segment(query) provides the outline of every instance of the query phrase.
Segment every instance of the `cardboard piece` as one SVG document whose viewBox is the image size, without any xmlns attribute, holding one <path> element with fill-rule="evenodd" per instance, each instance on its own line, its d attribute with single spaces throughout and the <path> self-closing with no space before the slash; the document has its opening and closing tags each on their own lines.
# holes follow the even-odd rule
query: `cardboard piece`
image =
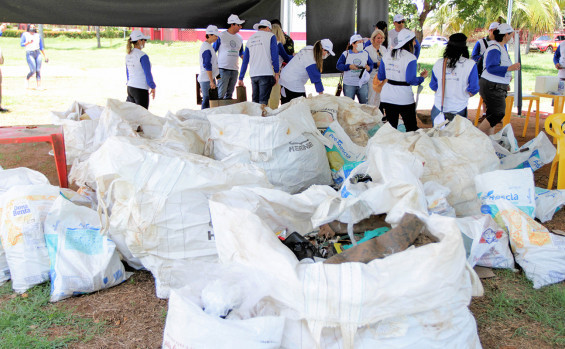
<svg viewBox="0 0 565 349">
<path fill-rule="evenodd" d="M 481 280 L 482 279 L 491 278 L 496 276 L 492 270 L 491 268 L 479 266 L 475 266 L 474 269 L 477 274 Z"/>
</svg>

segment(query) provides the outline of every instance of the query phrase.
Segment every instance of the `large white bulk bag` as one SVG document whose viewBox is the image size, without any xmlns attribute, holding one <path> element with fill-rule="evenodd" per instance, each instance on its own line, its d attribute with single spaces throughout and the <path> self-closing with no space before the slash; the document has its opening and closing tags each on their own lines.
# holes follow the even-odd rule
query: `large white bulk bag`
<svg viewBox="0 0 565 349">
<path fill-rule="evenodd" d="M 241 114 L 219 114 L 207 115 L 211 125 L 211 137 L 214 141 L 214 158 L 230 164 L 238 163 L 255 165 L 266 172 L 270 182 L 276 187 L 291 193 L 295 193 L 305 189 L 314 184 L 331 184 L 332 180 L 324 145 L 328 144 L 326 139 L 319 133 L 312 119 L 309 108 L 303 104 L 298 104 L 278 114 L 266 117 L 252 116 Z"/>
<path fill-rule="evenodd" d="M 111 137 L 89 159 L 81 169 L 84 181 L 96 183 L 100 211 L 105 217 L 104 228 L 130 264 L 130 257 L 134 258 L 132 264 L 140 263 L 155 275 L 159 287 L 163 285 L 163 290 L 158 290 L 159 296 L 167 297 L 169 281 L 160 278 L 159 273 L 176 260 L 217 260 L 217 255 L 214 234 L 210 222 L 208 199 L 211 194 L 237 186 L 270 186 L 263 171 L 249 165 L 239 164 L 228 164 L 199 155 L 165 149 L 156 141 L 138 138 L 122 137 Z"/>
<path fill-rule="evenodd" d="M 474 179 L 477 174 L 493 171 L 499 169 L 499 161 L 489 138 L 479 130 L 467 119 L 461 117 L 457 117 L 443 129 L 421 129 L 415 132 L 403 133 L 393 128 L 388 124 L 380 128 L 374 136 L 370 139 L 369 144 L 385 144 L 412 152 L 421 159 L 424 165 L 424 172 L 421 179 L 423 183 L 433 181 L 449 188 L 451 192 L 447 198 L 459 217 L 480 214 L 480 202 L 477 198 L 474 186 Z"/>
</svg>

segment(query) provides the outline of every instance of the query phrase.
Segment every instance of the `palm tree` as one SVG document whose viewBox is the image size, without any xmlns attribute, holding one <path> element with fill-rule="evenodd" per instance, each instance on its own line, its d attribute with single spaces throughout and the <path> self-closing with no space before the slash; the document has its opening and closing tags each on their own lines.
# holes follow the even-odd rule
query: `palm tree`
<svg viewBox="0 0 565 349">
<path fill-rule="evenodd" d="M 433 30 L 440 30 L 444 35 L 455 32 L 462 32 L 468 35 L 478 27 L 486 27 L 490 22 L 505 19 L 507 15 L 508 0 L 492 0 L 479 2 L 477 7 L 477 2 L 456 0 L 443 3 L 434 14 L 426 23 L 427 27 Z M 526 52 L 529 52 L 529 45 L 534 34 L 551 32 L 563 26 L 561 10 L 565 5 L 565 0 L 514 0 L 513 5 L 512 28 L 528 31 L 528 36 Z"/>
</svg>

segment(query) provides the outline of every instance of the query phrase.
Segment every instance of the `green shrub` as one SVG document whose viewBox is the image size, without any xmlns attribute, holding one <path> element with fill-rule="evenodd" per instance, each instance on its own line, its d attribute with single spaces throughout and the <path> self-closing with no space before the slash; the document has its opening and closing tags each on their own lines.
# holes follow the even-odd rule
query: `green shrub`
<svg viewBox="0 0 565 349">
<path fill-rule="evenodd" d="M 73 32 L 69 31 L 56 31 L 44 30 L 44 38 L 52 38 L 63 37 L 83 39 L 91 39 L 96 37 L 96 32 L 94 31 Z M 106 30 L 100 32 L 100 38 L 123 38 L 124 34 L 122 30 Z M 22 33 L 26 31 L 23 30 L 15 29 L 9 29 L 4 31 L 2 35 L 5 37 L 21 37 Z M 126 30 L 126 37 L 130 35 L 131 30 Z"/>
</svg>

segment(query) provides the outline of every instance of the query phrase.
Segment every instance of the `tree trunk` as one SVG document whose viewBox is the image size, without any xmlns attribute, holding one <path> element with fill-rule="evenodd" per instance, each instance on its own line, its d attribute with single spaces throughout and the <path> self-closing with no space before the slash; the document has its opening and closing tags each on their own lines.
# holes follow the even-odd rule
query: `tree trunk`
<svg viewBox="0 0 565 349">
<path fill-rule="evenodd" d="M 530 44 L 533 38 L 533 33 L 530 31 L 528 31 L 527 40 L 526 45 L 525 54 L 529 54 L 530 48 Z"/>
<path fill-rule="evenodd" d="M 97 26 L 95 28 L 96 31 L 97 45 L 98 48 L 101 48 L 100 35 L 100 28 L 101 27 Z"/>
<path fill-rule="evenodd" d="M 435 4 L 433 5 L 430 4 L 430 2 L 431 1 L 425 0 L 423 5 L 423 9 L 421 14 L 419 16 L 419 21 L 420 29 L 415 31 L 416 37 L 416 39 L 420 42 L 422 42 L 423 38 L 423 29 L 424 23 L 429 13 L 433 11 L 437 7 Z"/>
</svg>

